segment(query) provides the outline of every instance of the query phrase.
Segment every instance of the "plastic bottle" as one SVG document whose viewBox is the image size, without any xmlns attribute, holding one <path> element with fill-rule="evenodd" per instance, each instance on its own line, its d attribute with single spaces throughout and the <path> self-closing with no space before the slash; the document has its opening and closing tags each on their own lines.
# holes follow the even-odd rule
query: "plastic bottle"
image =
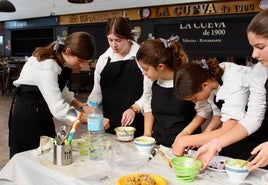
<svg viewBox="0 0 268 185">
<path fill-rule="evenodd" d="M 103 115 L 102 111 L 99 107 L 98 103 L 97 103 L 90 101 L 87 103 L 92 107 L 92 111 L 91 112 L 88 116 L 87 122 L 89 138 L 88 140 L 89 144 L 89 149 L 88 154 L 90 159 L 93 160 L 102 160 L 103 158 L 103 154 L 104 146 L 103 141 L 104 143 L 104 136 L 103 119 Z"/>
</svg>

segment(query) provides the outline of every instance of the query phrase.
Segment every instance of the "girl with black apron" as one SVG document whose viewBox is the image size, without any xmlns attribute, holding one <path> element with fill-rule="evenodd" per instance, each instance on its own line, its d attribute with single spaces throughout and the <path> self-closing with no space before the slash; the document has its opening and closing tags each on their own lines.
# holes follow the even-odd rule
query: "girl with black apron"
<svg viewBox="0 0 268 185">
<path fill-rule="evenodd" d="M 109 133 L 115 134 L 114 128 L 121 126 L 121 121 L 123 112 L 131 106 L 134 102 L 140 98 L 143 92 L 143 77 L 142 73 L 137 64 L 135 58 L 131 58 L 133 59 L 111 62 L 109 57 L 108 61 L 101 73 L 100 86 L 102 90 L 102 100 L 104 117 L 109 118 L 110 122 L 110 128 L 105 131 Z M 135 115 L 135 119 L 131 125 L 136 128 L 135 137 L 142 135 L 144 130 L 143 116 L 140 112 L 139 114 Z"/>
<path fill-rule="evenodd" d="M 40 136 L 45 135 L 54 138 L 56 134 L 55 133 L 55 127 L 52 114 L 51 114 L 47 104 L 37 86 L 27 85 L 19 85 L 15 90 L 13 95 L 13 99 L 10 112 L 8 125 L 9 127 L 9 137 L 10 155 L 10 159 L 15 153 L 22 152 L 28 150 L 37 148 L 39 146 Z M 59 87 L 62 91 L 67 84 L 71 77 L 71 69 L 67 68 L 63 68 L 61 73 L 58 78 Z"/>
<path fill-rule="evenodd" d="M 190 101 L 178 100 L 174 95 L 174 88 L 168 88 L 162 87 L 155 81 L 152 86 L 152 99 L 151 101 L 152 113 L 154 117 L 153 134 L 152 136 L 156 139 L 157 144 L 161 144 L 170 148 L 176 137 L 192 120 L 196 114 L 195 108 L 195 104 Z M 201 133 L 201 129 L 200 127 L 193 133 Z"/>
</svg>

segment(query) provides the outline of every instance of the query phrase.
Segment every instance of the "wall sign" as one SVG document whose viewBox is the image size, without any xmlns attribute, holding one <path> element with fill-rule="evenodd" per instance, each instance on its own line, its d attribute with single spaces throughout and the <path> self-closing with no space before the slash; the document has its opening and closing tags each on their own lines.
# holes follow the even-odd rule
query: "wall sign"
<svg viewBox="0 0 268 185">
<path fill-rule="evenodd" d="M 219 1 L 202 3 L 182 4 L 175 5 L 171 6 L 164 6 L 150 7 L 150 11 L 151 13 L 149 17 L 146 18 L 157 18 L 178 17 L 193 16 L 210 15 L 231 14 L 237 14 L 246 13 L 259 12 L 260 10 L 259 5 L 259 1 L 255 0 L 238 0 L 236 1 L 231 1 L 233 2 L 225 1 Z"/>
<path fill-rule="evenodd" d="M 190 18 L 186 19 L 179 20 L 177 24 L 159 24 L 155 26 L 156 34 L 156 38 L 161 37 L 168 38 L 172 34 L 179 35 L 180 41 L 183 45 L 187 53 L 192 56 L 228 56 L 245 57 L 251 55 L 251 48 L 249 45 L 247 40 L 246 29 L 253 15 L 249 15 L 246 17 L 244 16 L 236 17 L 225 16 L 225 18 L 217 16 L 217 17 L 202 19 L 201 18 L 195 19 Z"/>
<path fill-rule="evenodd" d="M 129 9 L 127 10 L 117 10 L 101 12 L 97 12 L 80 14 L 76 14 L 60 16 L 60 20 L 59 21 L 60 25 L 81 24 L 94 23 L 104 22 L 107 22 L 108 19 L 114 16 L 121 16 L 129 18 L 131 20 L 136 20 L 140 19 L 140 9 Z"/>
</svg>

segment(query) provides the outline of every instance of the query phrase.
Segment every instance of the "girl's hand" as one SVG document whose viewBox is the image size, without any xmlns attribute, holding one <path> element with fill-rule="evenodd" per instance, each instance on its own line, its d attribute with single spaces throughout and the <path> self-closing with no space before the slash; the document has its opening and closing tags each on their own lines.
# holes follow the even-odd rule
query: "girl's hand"
<svg viewBox="0 0 268 185">
<path fill-rule="evenodd" d="M 122 117 L 121 122 L 122 126 L 126 126 L 131 125 L 134 120 L 135 116 L 135 112 L 131 109 L 127 109 L 122 115 Z"/>
<path fill-rule="evenodd" d="M 172 151 L 174 155 L 179 156 L 183 156 L 184 154 L 184 152 L 186 148 L 187 147 L 183 145 L 184 141 L 183 143 L 184 136 L 178 135 L 175 140 L 173 144 L 172 145 Z"/>
<path fill-rule="evenodd" d="M 110 127 L 109 120 L 108 118 L 104 118 L 103 121 L 103 125 L 105 130 L 106 130 Z"/>
<path fill-rule="evenodd" d="M 253 154 L 257 154 L 257 156 L 251 161 L 251 163 L 250 161 L 248 166 L 250 171 L 252 171 L 260 167 L 264 167 L 268 165 L 268 142 L 265 142 L 261 144 L 254 148 L 252 152 L 250 153 Z"/>
<path fill-rule="evenodd" d="M 202 168 L 201 170 L 205 169 L 208 165 L 210 161 L 211 161 L 215 154 L 221 150 L 217 145 L 218 145 L 217 141 L 214 139 L 209 142 L 205 144 L 200 147 L 195 155 L 195 158 L 201 160 L 203 164 Z"/>
</svg>

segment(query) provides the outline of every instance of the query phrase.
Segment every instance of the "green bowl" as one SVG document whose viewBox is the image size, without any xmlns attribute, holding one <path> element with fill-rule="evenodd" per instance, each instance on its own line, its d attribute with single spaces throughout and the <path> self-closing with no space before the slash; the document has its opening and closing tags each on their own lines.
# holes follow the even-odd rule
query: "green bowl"
<svg viewBox="0 0 268 185">
<path fill-rule="evenodd" d="M 181 182 L 190 182 L 194 181 L 197 174 L 202 166 L 202 162 L 191 157 L 188 157 L 184 156 L 182 157 L 176 157 L 172 159 L 171 160 L 171 164 L 176 176 L 176 179 Z"/>
</svg>

